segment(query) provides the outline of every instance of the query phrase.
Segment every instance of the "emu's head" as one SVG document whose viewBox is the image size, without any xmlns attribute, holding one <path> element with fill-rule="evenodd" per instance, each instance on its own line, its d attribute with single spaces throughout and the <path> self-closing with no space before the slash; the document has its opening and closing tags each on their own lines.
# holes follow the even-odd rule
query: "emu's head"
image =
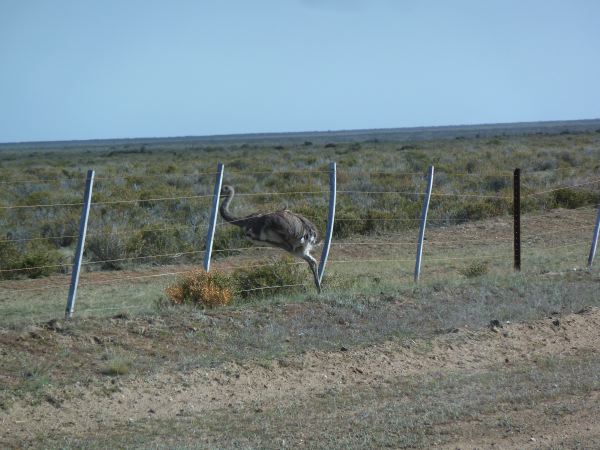
<svg viewBox="0 0 600 450">
<path fill-rule="evenodd" d="M 230 196 L 234 194 L 234 189 L 232 186 L 228 185 L 223 185 L 221 189 L 221 195 L 224 196 Z"/>
</svg>

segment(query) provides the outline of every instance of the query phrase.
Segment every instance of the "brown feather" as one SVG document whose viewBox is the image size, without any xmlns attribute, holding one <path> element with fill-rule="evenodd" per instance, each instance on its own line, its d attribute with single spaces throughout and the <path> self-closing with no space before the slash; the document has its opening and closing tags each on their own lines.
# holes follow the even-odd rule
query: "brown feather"
<svg viewBox="0 0 600 450">
<path fill-rule="evenodd" d="M 233 187 L 226 185 L 222 187 L 223 202 L 220 207 L 219 211 L 224 220 L 243 229 L 247 237 L 254 241 L 266 243 L 284 250 L 307 261 L 314 276 L 317 288 L 320 292 L 320 282 L 317 275 L 316 260 L 310 254 L 310 249 L 319 242 L 319 235 L 315 225 L 307 218 L 286 209 L 268 213 L 257 213 L 241 217 L 236 217 L 230 213 L 229 206 L 235 194 Z"/>
</svg>

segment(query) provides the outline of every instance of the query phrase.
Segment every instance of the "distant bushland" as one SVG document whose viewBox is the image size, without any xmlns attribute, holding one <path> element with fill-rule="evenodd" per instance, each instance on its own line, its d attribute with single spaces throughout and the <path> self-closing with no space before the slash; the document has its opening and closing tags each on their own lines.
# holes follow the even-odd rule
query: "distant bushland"
<svg viewBox="0 0 600 450">
<path fill-rule="evenodd" d="M 334 240 L 396 232 L 417 227 L 428 165 L 435 164 L 434 193 L 429 214 L 431 227 L 510 214 L 512 203 L 512 170 L 517 167 L 522 169 L 524 213 L 550 208 L 574 208 L 600 202 L 598 184 L 583 184 L 599 177 L 600 141 L 596 124 L 587 132 L 570 125 L 558 124 L 553 128 L 542 126 L 528 134 L 478 130 L 479 137 L 464 128 L 443 139 L 424 138 L 420 135 L 380 132 L 336 134 L 299 134 L 297 138 L 235 140 L 169 139 L 28 145 L 26 153 L 4 145 L 0 153 L 0 174 L 3 181 L 0 206 L 23 206 L 16 209 L 0 208 L 1 268 L 51 267 L 2 276 L 41 276 L 64 270 L 63 263 L 69 261 L 76 244 L 86 170 L 95 169 L 96 175 L 85 255 L 90 270 L 117 269 L 143 264 L 200 263 L 204 247 L 217 161 L 225 164 L 225 182 L 234 185 L 239 194 L 265 194 L 236 197 L 231 208 L 240 215 L 286 207 L 309 217 L 324 235 L 327 216 L 329 182 L 327 170 L 329 161 L 337 161 L 338 196 Z M 214 258 L 236 255 L 239 249 L 251 245 L 237 229 L 221 224 L 216 230 Z M 539 191 L 550 191 L 543 195 L 528 196 Z"/>
</svg>

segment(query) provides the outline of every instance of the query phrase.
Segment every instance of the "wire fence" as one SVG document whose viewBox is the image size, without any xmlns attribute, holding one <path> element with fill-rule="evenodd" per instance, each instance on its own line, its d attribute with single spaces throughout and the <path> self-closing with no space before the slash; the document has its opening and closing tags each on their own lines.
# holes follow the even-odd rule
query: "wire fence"
<svg viewBox="0 0 600 450">
<path fill-rule="evenodd" d="M 78 284 L 85 296 L 86 289 L 104 286 L 119 288 L 124 285 L 151 284 L 156 280 L 168 280 L 191 273 L 197 263 L 193 258 L 214 254 L 216 269 L 228 272 L 257 269 L 274 265 L 265 255 L 272 255 L 279 250 L 271 246 L 247 245 L 212 249 L 212 239 L 210 248 L 184 249 L 180 251 L 84 260 L 80 263 L 85 269 Z M 425 252 L 423 263 L 427 267 L 447 268 L 456 277 L 456 263 L 493 262 L 503 271 L 511 269 L 515 239 L 509 218 L 502 216 L 485 222 L 449 217 L 427 219 L 430 229 L 424 241 Z M 368 235 L 354 235 L 341 241 L 331 241 L 332 252 L 329 261 L 335 274 L 346 269 L 337 268 L 352 265 L 352 270 L 372 271 L 393 270 L 405 277 L 415 260 L 412 254 L 418 243 L 413 229 L 424 220 L 414 217 L 346 217 L 335 217 L 335 224 L 356 223 L 406 224 L 407 228 L 400 232 L 377 231 Z M 556 252 L 562 252 L 565 261 L 556 261 L 560 265 L 573 256 L 584 262 L 594 229 L 597 236 L 600 213 L 596 211 L 599 202 L 570 208 L 568 213 L 551 221 L 549 210 L 523 214 L 524 233 L 519 238 L 526 258 L 555 258 Z M 31 263 L 22 267 L 0 267 L 0 306 L 20 301 L 17 296 L 47 292 L 59 298 L 72 286 L 73 261 L 67 261 L 58 264 Z M 334 191 L 344 201 L 353 201 L 357 198 L 438 197 L 443 205 L 444 199 L 476 200 L 498 200 L 510 203 L 513 199 L 511 195 L 468 192 L 431 192 L 420 190 L 403 190 L 344 189 Z M 87 238 L 166 232 L 191 232 L 203 239 L 210 228 L 207 224 L 169 224 L 165 226 L 145 226 L 133 229 L 94 228 L 93 220 Z M 142 205 L 159 202 L 179 203 L 192 200 L 215 200 L 214 194 L 197 194 L 91 201 L 88 206 Z M 309 199 L 331 195 L 331 190 L 316 189 L 288 191 L 242 192 L 235 195 L 244 198 L 299 197 Z M 566 190 L 594 189 L 600 185 L 600 177 L 522 194 L 523 199 L 542 197 Z M 0 241 L 0 245 L 31 243 L 39 241 L 81 240 L 81 232 L 46 236 L 15 237 L 10 234 Z M 0 205 L 2 211 L 48 208 L 83 208 L 86 202 L 55 202 L 57 203 L 11 204 Z M 231 175 L 320 175 L 331 174 L 330 170 L 294 170 L 290 171 L 231 171 Z M 337 171 L 344 175 L 411 177 L 425 178 L 425 174 L 418 172 L 368 171 Z M 306 283 L 287 283 L 236 290 L 234 294 L 269 291 L 302 287 L 309 289 L 311 285 Z M 50 179 L 1 181 L 1 185 L 37 184 L 81 181 L 81 177 L 67 177 Z M 440 171 L 447 176 L 482 178 L 495 177 L 512 178 L 512 172 L 480 173 L 456 173 Z M 124 304 L 119 306 L 86 306 L 77 313 L 123 309 L 145 309 L 143 305 Z M 157 175 L 132 174 L 96 177 L 105 182 L 123 179 L 145 180 Z M 138 269 L 118 272 L 97 271 L 98 266 L 118 264 L 141 265 Z M 219 172 L 199 172 L 186 174 L 164 175 L 171 178 L 207 177 L 214 176 Z M 278 266 L 304 266 L 305 261 L 277 261 Z M 22 278 L 42 271 L 50 271 L 50 276 L 33 279 Z M 309 220 L 326 221 L 327 217 L 304 214 Z M 220 220 L 218 226 L 236 225 L 236 221 Z M 537 226 L 542 219 L 549 229 Z M 503 226 L 496 230 L 497 223 Z"/>
</svg>

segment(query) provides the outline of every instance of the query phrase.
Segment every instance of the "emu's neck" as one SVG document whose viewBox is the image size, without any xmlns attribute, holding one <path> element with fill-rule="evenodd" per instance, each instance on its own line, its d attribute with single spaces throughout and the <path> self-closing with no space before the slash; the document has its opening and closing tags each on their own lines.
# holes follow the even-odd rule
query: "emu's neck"
<svg viewBox="0 0 600 450">
<path fill-rule="evenodd" d="M 233 222 L 233 224 L 239 224 L 239 218 L 232 215 L 229 210 L 229 206 L 234 196 L 234 192 L 231 192 L 231 194 L 226 195 L 221 205 L 219 210 L 221 215 L 226 222 Z"/>
</svg>

